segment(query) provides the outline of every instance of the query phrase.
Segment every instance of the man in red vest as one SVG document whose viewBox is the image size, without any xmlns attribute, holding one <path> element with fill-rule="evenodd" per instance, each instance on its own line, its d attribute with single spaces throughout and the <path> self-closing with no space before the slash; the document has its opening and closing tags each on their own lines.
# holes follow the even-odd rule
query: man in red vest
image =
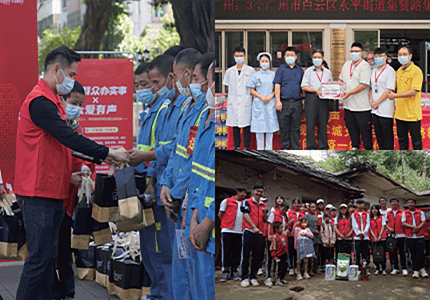
<svg viewBox="0 0 430 300">
<path fill-rule="evenodd" d="M 258 286 L 257 275 L 259 265 L 263 258 L 265 246 L 265 241 L 263 233 L 265 229 L 265 225 L 267 221 L 267 206 L 261 199 L 264 195 L 264 186 L 260 184 L 256 184 L 253 189 L 253 197 L 250 198 L 243 201 L 241 205 L 241 210 L 243 214 L 243 237 L 241 271 L 242 280 L 240 285 L 243 287 L 248 287 L 250 283 L 254 286 Z M 249 274 L 249 262 L 251 255 L 252 252 L 251 272 Z"/>
<path fill-rule="evenodd" d="M 16 299 L 51 299 L 52 281 L 58 249 L 58 242 L 60 226 L 64 213 L 63 201 L 68 197 L 72 171 L 72 162 L 71 149 L 84 154 L 99 162 L 109 158 L 124 162 L 130 161 L 124 149 L 113 150 L 92 141 L 81 135 L 68 126 L 65 109 L 59 95 L 67 94 L 73 89 L 74 83 L 73 79 L 77 72 L 80 59 L 79 54 L 63 46 L 52 50 L 47 56 L 45 62 L 45 72 L 44 76 L 25 99 L 20 110 L 17 133 L 16 152 L 16 163 L 14 189 L 22 211 L 27 237 L 29 256 L 24 265 L 17 293 Z"/>
<path fill-rule="evenodd" d="M 422 277 L 429 277 L 425 270 L 424 257 L 425 242 L 424 235 L 425 216 L 424 212 L 420 210 L 415 208 L 416 204 L 416 200 L 410 197 L 407 202 L 408 209 L 403 212 L 402 217 L 402 224 L 404 228 L 406 237 L 406 242 L 411 255 L 412 266 L 413 272 L 413 278 L 419 278 L 419 274 L 420 272 Z"/>
<path fill-rule="evenodd" d="M 388 235 L 392 235 L 396 240 L 396 247 L 397 249 L 396 254 L 389 253 L 390 257 L 390 262 L 392 266 L 392 270 L 391 274 L 396 275 L 399 271 L 399 261 L 397 251 L 399 252 L 403 275 L 406 276 L 408 275 L 406 260 L 405 251 L 405 237 L 404 228 L 401 219 L 404 211 L 399 208 L 399 199 L 396 197 L 391 197 L 390 202 L 392 209 L 387 212 L 387 216 L 386 227 L 388 231 Z"/>
<path fill-rule="evenodd" d="M 220 205 L 220 209 L 218 215 L 221 221 L 222 256 L 222 270 L 223 274 L 220 281 L 224 282 L 228 280 L 229 274 L 231 271 L 231 277 L 235 280 L 240 280 L 238 273 L 238 269 L 240 262 L 242 246 L 242 235 L 243 237 L 242 225 L 243 215 L 240 209 L 242 202 L 246 197 L 247 189 L 242 186 L 237 186 L 235 189 L 235 195 L 222 201 Z"/>
<path fill-rule="evenodd" d="M 355 251 L 355 264 L 360 266 L 360 253 L 364 261 L 365 259 L 368 265 L 369 263 L 369 240 L 368 233 L 370 226 L 370 218 L 368 213 L 364 209 L 364 199 L 359 199 L 356 201 L 357 209 L 352 215 L 352 226 L 355 233 L 354 239 Z"/>
</svg>

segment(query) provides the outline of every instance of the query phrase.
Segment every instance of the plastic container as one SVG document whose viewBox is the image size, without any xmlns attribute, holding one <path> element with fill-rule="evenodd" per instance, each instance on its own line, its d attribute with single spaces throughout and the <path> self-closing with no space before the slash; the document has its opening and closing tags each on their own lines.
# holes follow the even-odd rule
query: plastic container
<svg viewBox="0 0 430 300">
<path fill-rule="evenodd" d="M 349 281 L 358 281 L 359 279 L 359 274 L 360 274 L 359 270 L 359 266 L 357 265 L 353 265 L 349 266 L 349 278 L 348 276 Z"/>
<path fill-rule="evenodd" d="M 326 280 L 335 280 L 336 276 L 336 266 L 333 264 L 328 264 L 327 266 L 326 264 L 325 279 Z"/>
</svg>

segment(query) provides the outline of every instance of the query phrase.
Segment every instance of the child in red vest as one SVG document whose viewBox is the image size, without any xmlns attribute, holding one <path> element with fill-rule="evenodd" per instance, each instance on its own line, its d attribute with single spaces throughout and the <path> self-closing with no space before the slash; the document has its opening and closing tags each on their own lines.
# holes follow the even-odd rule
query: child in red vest
<svg viewBox="0 0 430 300">
<path fill-rule="evenodd" d="M 278 222 L 274 222 L 273 227 L 274 234 L 270 248 L 270 252 L 271 256 L 278 264 L 278 275 L 277 280 L 275 286 L 283 286 L 289 283 L 284 280 L 287 270 L 288 248 L 288 239 L 286 235 L 284 235 L 283 228 L 283 223 L 276 221 Z"/>
</svg>

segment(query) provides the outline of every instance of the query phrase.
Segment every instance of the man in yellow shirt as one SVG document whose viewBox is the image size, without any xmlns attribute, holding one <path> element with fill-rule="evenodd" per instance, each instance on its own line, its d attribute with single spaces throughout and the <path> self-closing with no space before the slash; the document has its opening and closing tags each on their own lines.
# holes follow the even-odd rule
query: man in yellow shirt
<svg viewBox="0 0 430 300">
<path fill-rule="evenodd" d="M 421 91 L 423 79 L 423 74 L 420 68 L 411 61 L 412 55 L 410 47 L 406 46 L 402 46 L 398 51 L 398 59 L 402 66 L 396 71 L 396 81 L 397 93 L 391 91 L 388 96 L 391 101 L 397 98 L 395 116 L 397 127 L 397 134 L 399 141 L 399 146 L 400 150 L 408 150 L 409 146 L 408 132 L 411 135 L 413 148 L 415 150 L 422 150 L 421 121 L 422 117 L 421 100 Z"/>
</svg>

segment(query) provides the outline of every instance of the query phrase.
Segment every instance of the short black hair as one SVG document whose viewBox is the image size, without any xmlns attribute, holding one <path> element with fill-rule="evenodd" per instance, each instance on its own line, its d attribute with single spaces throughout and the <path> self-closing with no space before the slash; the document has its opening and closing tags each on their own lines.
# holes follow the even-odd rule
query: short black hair
<svg viewBox="0 0 430 300">
<path fill-rule="evenodd" d="M 324 51 L 320 50 L 322 49 L 318 49 L 312 52 L 314 53 L 311 54 L 319 53 L 323 56 L 321 57 L 324 57 Z"/>
<path fill-rule="evenodd" d="M 413 53 L 412 52 L 412 48 L 410 46 L 406 45 L 403 45 L 399 47 L 398 51 L 403 48 L 406 48 L 407 49 L 409 54 Z"/>
<path fill-rule="evenodd" d="M 363 48 L 362 44 L 358 42 L 354 42 L 351 46 L 351 48 L 356 47 L 361 48 L 359 49 L 363 50 Z"/>
<path fill-rule="evenodd" d="M 59 63 L 63 68 L 68 68 L 72 63 L 81 61 L 80 55 L 74 51 L 65 46 L 61 46 L 57 48 L 48 53 L 45 60 L 45 72 L 49 66 L 55 63 Z"/>
<path fill-rule="evenodd" d="M 83 87 L 79 82 L 75 80 L 73 88 L 70 93 L 63 95 L 62 96 L 63 99 L 66 100 L 70 97 L 72 93 L 77 93 L 83 95 L 85 95 L 85 91 Z"/>
<path fill-rule="evenodd" d="M 415 201 L 414 202 L 416 205 L 416 200 L 413 198 L 411 197 L 407 199 L 407 203 L 409 200 Z"/>
<path fill-rule="evenodd" d="M 163 54 L 154 58 L 150 63 L 148 72 L 154 69 L 156 69 L 164 78 L 168 78 L 169 73 L 173 72 L 173 65 L 174 59 L 172 56 Z"/>
<path fill-rule="evenodd" d="M 350 203 L 348 206 L 348 208 L 352 207 L 356 208 L 356 205 L 354 203 Z"/>
<path fill-rule="evenodd" d="M 294 199 L 293 197 L 292 203 L 293 205 L 295 201 L 296 202 L 297 200 L 298 204 L 301 204 L 300 198 L 296 197 Z"/>
<path fill-rule="evenodd" d="M 381 48 L 376 48 L 374 51 L 374 55 L 387 54 L 386 50 L 385 50 Z"/>
<path fill-rule="evenodd" d="M 234 53 L 237 52 L 243 52 L 245 54 L 246 53 L 245 49 L 241 46 L 239 46 L 235 48 Z"/>
<path fill-rule="evenodd" d="M 383 199 L 386 201 L 388 200 L 383 196 L 381 196 L 381 198 L 380 196 L 378 201 L 380 204 L 380 200 Z"/>
<path fill-rule="evenodd" d="M 331 219 L 331 215 L 330 214 L 326 212 L 325 214 L 324 212 L 323 218 L 330 217 Z"/>
<path fill-rule="evenodd" d="M 279 229 L 282 225 L 282 222 L 277 221 L 273 223 L 273 229 L 274 231 Z"/>
<path fill-rule="evenodd" d="M 258 183 L 254 185 L 253 190 L 257 189 L 261 189 L 260 188 L 264 190 L 265 190 L 264 185 L 263 185 L 259 183 Z"/>
<path fill-rule="evenodd" d="M 284 53 L 284 56 L 287 51 L 295 52 L 293 53 L 297 54 L 296 48 L 290 46 L 288 47 L 287 47 Z"/>
<path fill-rule="evenodd" d="M 174 45 L 176 46 L 173 46 L 167 49 L 163 54 L 165 55 L 169 55 L 175 58 L 179 52 L 183 50 L 184 49 L 185 49 L 184 47 L 179 45 Z"/>
<path fill-rule="evenodd" d="M 284 201 L 281 205 L 281 207 L 284 207 L 289 208 L 289 205 L 287 201 Z"/>
<path fill-rule="evenodd" d="M 215 55 L 213 52 L 209 52 L 211 53 L 206 53 L 199 58 L 201 59 L 198 60 L 196 65 L 200 65 L 200 70 L 203 76 L 207 79 L 207 74 L 209 67 L 212 63 L 214 59 Z"/>
<path fill-rule="evenodd" d="M 356 204 L 364 203 L 365 202 L 364 199 L 357 199 L 356 202 Z"/>
<path fill-rule="evenodd" d="M 247 191 L 246 187 L 239 185 L 240 186 L 236 186 L 235 189 L 235 194 L 236 196 L 238 192 Z"/>
<path fill-rule="evenodd" d="M 390 200 L 390 205 L 392 201 L 398 201 L 396 202 L 400 203 L 400 200 L 396 197 L 391 197 Z"/>
<path fill-rule="evenodd" d="M 188 68 L 192 70 L 194 70 L 195 66 L 202 55 L 199 51 L 193 48 L 186 48 L 181 51 L 176 55 L 175 60 L 174 60 L 177 66 L 179 65 L 183 67 L 184 68 Z"/>
<path fill-rule="evenodd" d="M 149 72 L 149 68 L 150 64 L 149 62 L 144 62 L 143 64 L 139 65 L 136 69 L 134 74 L 136 75 L 140 75 L 144 73 L 148 73 Z"/>
</svg>

